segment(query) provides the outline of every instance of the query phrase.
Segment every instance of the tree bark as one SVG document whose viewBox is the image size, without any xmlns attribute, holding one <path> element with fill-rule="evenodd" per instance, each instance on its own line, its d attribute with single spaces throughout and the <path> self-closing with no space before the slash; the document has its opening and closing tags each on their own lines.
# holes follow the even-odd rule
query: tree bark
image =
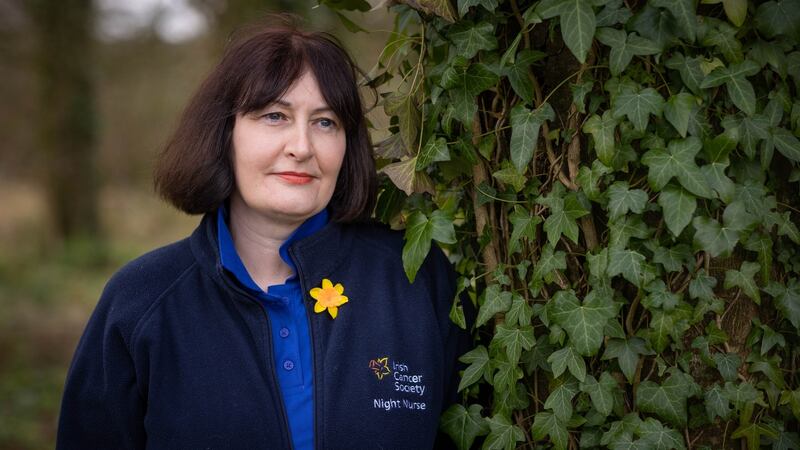
<svg viewBox="0 0 800 450">
<path fill-rule="evenodd" d="M 40 171 L 56 233 L 62 239 L 81 237 L 95 237 L 99 234 L 95 161 L 96 125 L 93 85 L 91 70 L 93 66 L 93 23 L 94 13 L 92 0 L 37 0 L 29 3 L 38 41 L 36 61 L 40 85 L 39 116 L 33 120 L 38 129 L 42 160 Z"/>
</svg>

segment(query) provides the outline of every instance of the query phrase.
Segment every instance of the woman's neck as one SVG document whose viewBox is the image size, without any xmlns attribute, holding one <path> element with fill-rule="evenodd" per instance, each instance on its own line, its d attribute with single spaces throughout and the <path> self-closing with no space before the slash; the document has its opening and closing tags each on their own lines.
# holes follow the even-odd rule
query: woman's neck
<svg viewBox="0 0 800 450">
<path fill-rule="evenodd" d="M 236 250 L 250 276 L 257 285 L 266 291 L 269 286 L 283 283 L 292 273 L 292 269 L 280 256 L 279 250 L 281 246 L 301 223 L 277 222 L 259 214 L 242 204 L 240 199 L 233 197 L 230 203 L 229 226 Z"/>
</svg>

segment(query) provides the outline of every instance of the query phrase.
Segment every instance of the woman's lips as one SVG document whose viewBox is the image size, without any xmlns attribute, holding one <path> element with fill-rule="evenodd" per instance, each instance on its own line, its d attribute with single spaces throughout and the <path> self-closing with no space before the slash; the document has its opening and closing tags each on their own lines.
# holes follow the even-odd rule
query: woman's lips
<svg viewBox="0 0 800 450">
<path fill-rule="evenodd" d="M 296 184 L 300 185 L 309 183 L 314 179 L 311 175 L 303 173 L 289 172 L 277 173 L 279 177 L 288 183 L 292 184 Z"/>
</svg>

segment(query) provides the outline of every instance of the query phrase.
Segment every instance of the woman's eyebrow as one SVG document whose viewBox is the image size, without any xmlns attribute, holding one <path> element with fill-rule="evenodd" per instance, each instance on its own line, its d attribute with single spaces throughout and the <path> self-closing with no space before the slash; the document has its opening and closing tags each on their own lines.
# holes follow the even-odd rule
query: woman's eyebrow
<svg viewBox="0 0 800 450">
<path fill-rule="evenodd" d="M 325 112 L 330 113 L 335 113 L 332 108 L 331 109 L 328 105 L 316 108 L 311 111 L 313 113 L 321 113 Z M 292 108 L 292 103 L 282 99 L 278 99 L 273 103 L 280 106 L 288 108 Z"/>
</svg>

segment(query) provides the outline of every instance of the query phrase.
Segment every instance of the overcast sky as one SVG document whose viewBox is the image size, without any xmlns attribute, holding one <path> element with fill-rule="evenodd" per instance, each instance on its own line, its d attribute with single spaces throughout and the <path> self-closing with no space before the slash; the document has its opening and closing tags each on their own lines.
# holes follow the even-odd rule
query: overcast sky
<svg viewBox="0 0 800 450">
<path fill-rule="evenodd" d="M 187 0 L 97 0 L 99 11 L 99 33 L 101 38 L 109 40 L 117 40 L 130 38 L 152 24 L 156 33 L 166 42 L 176 43 L 192 39 L 205 31 L 208 25 L 205 17 L 197 10 L 191 6 Z"/>
</svg>

